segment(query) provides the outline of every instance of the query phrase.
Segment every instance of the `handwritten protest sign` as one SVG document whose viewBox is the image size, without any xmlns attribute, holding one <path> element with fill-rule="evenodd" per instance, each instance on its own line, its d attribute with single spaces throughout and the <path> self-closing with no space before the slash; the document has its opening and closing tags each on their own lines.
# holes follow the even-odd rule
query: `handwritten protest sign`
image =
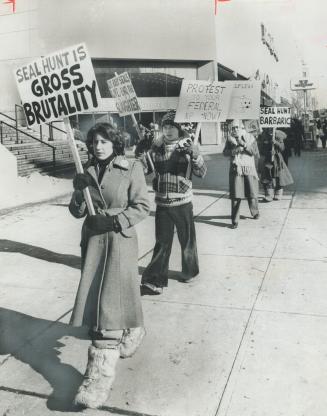
<svg viewBox="0 0 327 416">
<path fill-rule="evenodd" d="M 94 110 L 99 106 L 100 94 L 98 89 L 92 64 L 86 48 L 85 44 L 80 44 L 53 53 L 18 68 L 14 72 L 28 125 L 30 126 L 60 119 L 76 114 Z"/>
<path fill-rule="evenodd" d="M 232 86 L 232 92 L 227 118 L 230 119 L 258 119 L 260 112 L 260 103 L 261 85 L 259 81 L 225 81 L 225 84 Z"/>
<path fill-rule="evenodd" d="M 141 110 L 133 85 L 127 72 L 125 72 L 114 77 L 107 81 L 110 92 L 116 103 L 116 106 L 120 116 L 132 115 L 136 112 L 140 112 Z"/>
<path fill-rule="evenodd" d="M 228 109 L 231 92 L 231 87 L 224 82 L 196 80 L 183 80 L 175 119 L 176 122 L 212 122 L 225 121 Z"/>
<path fill-rule="evenodd" d="M 291 123 L 291 108 L 287 107 L 261 107 L 260 112 L 260 119 L 259 119 L 261 127 L 269 127 L 273 128 L 280 127 L 290 127 Z"/>
</svg>

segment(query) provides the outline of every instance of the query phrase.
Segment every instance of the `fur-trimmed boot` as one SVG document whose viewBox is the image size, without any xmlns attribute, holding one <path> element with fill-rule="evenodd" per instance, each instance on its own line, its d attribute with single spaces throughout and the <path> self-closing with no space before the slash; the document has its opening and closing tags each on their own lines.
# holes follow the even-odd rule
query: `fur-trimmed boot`
<svg viewBox="0 0 327 416">
<path fill-rule="evenodd" d="M 274 190 L 271 188 L 266 188 L 265 191 L 265 202 L 269 202 L 273 201 L 274 195 Z"/>
<path fill-rule="evenodd" d="M 281 200 L 283 195 L 283 188 L 280 188 L 276 190 L 275 191 L 274 199 L 277 200 Z"/>
<path fill-rule="evenodd" d="M 135 328 L 131 328 L 124 330 L 124 332 L 120 346 L 119 345 L 120 351 L 120 357 L 123 358 L 127 358 L 132 356 L 136 351 L 140 345 L 146 333 L 145 328 L 143 327 L 137 327 Z"/>
<path fill-rule="evenodd" d="M 110 389 L 115 377 L 115 370 L 116 364 L 119 358 L 119 348 L 98 348 L 92 345 L 88 349 L 88 362 L 83 382 L 79 388 L 74 401 L 74 404 L 89 408 L 97 408 L 104 404 L 108 398 L 110 391 Z"/>
</svg>

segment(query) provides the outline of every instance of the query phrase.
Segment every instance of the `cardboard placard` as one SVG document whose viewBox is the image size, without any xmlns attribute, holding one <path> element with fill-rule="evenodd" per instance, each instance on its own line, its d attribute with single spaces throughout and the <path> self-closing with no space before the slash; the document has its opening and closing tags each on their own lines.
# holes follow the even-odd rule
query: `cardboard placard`
<svg viewBox="0 0 327 416">
<path fill-rule="evenodd" d="M 107 80 L 108 87 L 112 96 L 115 100 L 117 109 L 120 116 L 132 115 L 137 112 L 141 112 L 141 108 L 138 101 L 133 85 L 127 72 L 125 72 Z"/>
<path fill-rule="evenodd" d="M 290 127 L 291 123 L 291 108 L 287 107 L 260 107 L 260 116 L 259 120 L 260 122 L 260 126 L 264 128 L 271 127 L 269 128 L 284 127 Z"/>
<path fill-rule="evenodd" d="M 247 119 L 258 119 L 260 112 L 260 105 L 261 85 L 260 81 L 225 81 L 225 85 L 226 84 L 231 86 L 232 90 L 229 108 L 227 118 L 230 119 L 236 119 L 240 120 Z"/>
<path fill-rule="evenodd" d="M 19 92 L 22 102 L 27 122 L 29 126 L 41 124 L 70 116 L 76 114 L 94 110 L 99 106 L 100 95 L 96 81 L 92 63 L 84 43 L 83 43 L 50 54 L 17 68 L 14 72 Z"/>
<path fill-rule="evenodd" d="M 231 92 L 231 87 L 224 82 L 197 80 L 183 80 L 175 119 L 176 122 L 212 122 L 225 121 L 228 110 Z"/>
</svg>

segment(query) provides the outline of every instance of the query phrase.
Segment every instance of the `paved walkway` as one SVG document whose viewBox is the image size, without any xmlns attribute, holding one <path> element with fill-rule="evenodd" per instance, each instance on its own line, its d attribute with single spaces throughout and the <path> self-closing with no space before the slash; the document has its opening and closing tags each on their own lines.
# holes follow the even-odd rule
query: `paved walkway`
<svg viewBox="0 0 327 416">
<path fill-rule="evenodd" d="M 324 416 L 327 406 L 325 387 L 327 380 L 326 346 L 327 342 L 327 221 L 327 183 L 326 179 L 327 151 L 304 152 L 301 158 L 291 158 L 290 167 L 296 179 L 296 185 L 279 201 L 260 205 L 261 216 L 258 221 L 251 220 L 246 205 L 242 204 L 243 218 L 238 229 L 230 229 L 230 202 L 227 198 L 228 161 L 220 155 L 208 157 L 209 173 L 204 182 L 196 181 L 194 205 L 201 272 L 200 278 L 188 285 L 177 281 L 180 268 L 180 253 L 176 240 L 172 254 L 169 286 L 160 297 L 142 297 L 148 335 L 135 357 L 120 361 L 111 397 L 102 409 L 82 412 L 90 415 L 165 416 Z M 71 328 L 68 323 L 80 275 L 79 240 L 81 222 L 69 216 L 67 197 L 0 216 L 0 416 L 76 414 L 71 402 L 85 368 L 88 342 L 85 329 Z M 154 241 L 154 218 L 152 214 L 138 226 L 140 270 L 149 262 Z"/>
</svg>

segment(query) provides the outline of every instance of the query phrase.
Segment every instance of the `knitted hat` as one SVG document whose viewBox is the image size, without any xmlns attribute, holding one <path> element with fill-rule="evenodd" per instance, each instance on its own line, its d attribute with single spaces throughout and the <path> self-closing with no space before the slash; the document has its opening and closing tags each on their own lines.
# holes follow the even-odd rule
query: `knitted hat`
<svg viewBox="0 0 327 416">
<path fill-rule="evenodd" d="M 287 134 L 280 130 L 277 130 L 276 128 L 275 137 L 280 140 L 285 140 L 287 138 Z"/>
<path fill-rule="evenodd" d="M 162 118 L 161 123 L 161 127 L 168 124 L 174 126 L 181 132 L 181 125 L 177 123 L 175 123 L 174 118 L 175 120 L 176 112 L 173 110 L 169 110 Z"/>
</svg>

